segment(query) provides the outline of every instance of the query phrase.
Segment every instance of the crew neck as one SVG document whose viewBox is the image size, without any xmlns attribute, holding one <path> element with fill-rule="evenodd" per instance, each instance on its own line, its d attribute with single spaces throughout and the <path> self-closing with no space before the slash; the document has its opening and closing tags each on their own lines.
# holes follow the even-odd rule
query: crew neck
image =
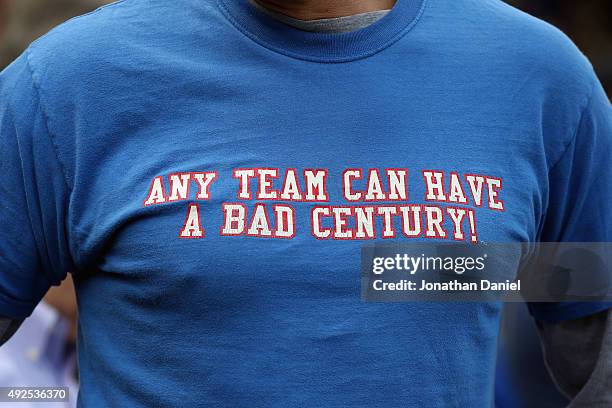
<svg viewBox="0 0 612 408">
<path fill-rule="evenodd" d="M 309 32 L 290 26 L 270 16 L 255 6 L 248 0 L 216 0 L 219 6 L 225 16 L 238 30 L 255 42 L 273 51 L 295 58 L 316 62 L 348 62 L 370 56 L 388 47 L 398 40 L 416 24 L 423 11 L 426 0 L 398 0 L 392 9 L 382 18 L 368 26 L 354 31 L 338 33 Z"/>
</svg>

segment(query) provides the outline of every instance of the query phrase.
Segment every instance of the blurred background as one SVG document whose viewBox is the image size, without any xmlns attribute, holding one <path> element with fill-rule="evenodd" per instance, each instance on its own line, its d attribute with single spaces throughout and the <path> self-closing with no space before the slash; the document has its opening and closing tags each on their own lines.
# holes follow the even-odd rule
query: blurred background
<svg viewBox="0 0 612 408">
<path fill-rule="evenodd" d="M 32 374 L 26 376 L 29 380 L 20 379 L 20 373 L 26 375 L 25 366 L 46 380 L 40 386 L 67 385 L 75 388 L 77 376 L 72 349 L 75 336 L 74 330 L 76 317 L 71 282 L 66 282 L 60 290 L 49 294 L 28 323 L 31 332 L 26 334 L 24 329 L 11 340 L 12 344 L 0 352 L 0 386 L 18 385 L 15 381 L 32 381 Z M 567 401 L 556 389 L 545 368 L 535 326 L 522 304 L 508 304 L 503 317 L 499 349 L 496 389 L 496 408 L 559 408 L 567 405 Z M 591 60 L 608 94 L 612 93 L 612 25 L 609 20 L 612 15 L 612 0 L 505 0 L 509 3 L 556 26 L 566 33 Z M 111 1 L 105 0 L 0 0 L 0 69 L 6 66 L 26 48 L 29 43 L 56 25 L 72 17 L 92 10 Z M 59 344 L 51 342 L 31 342 L 35 338 L 60 338 Z"/>
</svg>

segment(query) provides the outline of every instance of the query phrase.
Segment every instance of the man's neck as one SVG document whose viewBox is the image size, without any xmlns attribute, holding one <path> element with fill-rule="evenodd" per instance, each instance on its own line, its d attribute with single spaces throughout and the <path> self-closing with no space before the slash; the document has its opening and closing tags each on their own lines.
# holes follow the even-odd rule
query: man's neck
<svg viewBox="0 0 612 408">
<path fill-rule="evenodd" d="M 271 11 L 283 14 L 299 20 L 310 20 L 323 19 L 347 16 L 374 11 L 391 9 L 395 5 L 396 0 L 297 0 L 293 1 L 285 0 L 254 0 L 260 5 Z"/>
</svg>

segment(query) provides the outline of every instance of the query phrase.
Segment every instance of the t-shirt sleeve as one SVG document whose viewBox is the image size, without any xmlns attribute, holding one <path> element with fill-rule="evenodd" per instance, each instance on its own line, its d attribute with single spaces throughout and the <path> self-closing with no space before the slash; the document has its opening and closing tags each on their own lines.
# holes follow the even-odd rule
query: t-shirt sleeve
<svg viewBox="0 0 612 408">
<path fill-rule="evenodd" d="M 48 130 L 43 106 L 25 53 L 0 73 L 0 317 L 21 318 L 28 317 L 50 286 L 59 284 L 72 268 L 67 236 L 67 219 L 69 196 L 69 189 L 56 153 L 56 147 Z"/>
<path fill-rule="evenodd" d="M 587 103 L 582 112 L 575 135 L 560 157 L 552 166 L 549 173 L 549 203 L 540 238 L 541 242 L 612 242 L 612 107 L 599 81 L 594 77 L 594 85 Z M 530 312 L 538 320 L 553 322 L 581 318 L 612 307 L 612 302 L 564 302 L 560 303 L 529 303 Z"/>
</svg>

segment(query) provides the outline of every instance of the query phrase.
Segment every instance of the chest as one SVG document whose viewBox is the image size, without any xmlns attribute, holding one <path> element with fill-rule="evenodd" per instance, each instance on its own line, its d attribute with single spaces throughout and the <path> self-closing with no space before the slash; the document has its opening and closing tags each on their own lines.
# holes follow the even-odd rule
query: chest
<svg viewBox="0 0 612 408">
<path fill-rule="evenodd" d="M 78 230 L 88 233 L 82 245 L 83 259 L 94 260 L 102 270 L 122 271 L 128 275 L 180 270 L 190 265 L 224 273 L 252 269 L 309 271 L 325 280 L 325 271 L 335 270 L 357 280 L 360 246 L 365 242 L 441 241 L 486 242 L 528 241 L 536 236 L 542 210 L 544 160 L 539 154 L 537 126 L 529 121 L 514 104 L 496 112 L 473 102 L 474 95 L 457 89 L 435 96 L 436 84 L 417 85 L 416 79 L 388 81 L 354 78 L 349 85 L 330 88 L 339 79 L 331 73 L 320 73 L 314 85 L 301 82 L 302 73 L 295 72 L 275 87 L 267 72 L 262 81 L 246 80 L 235 71 L 235 81 L 203 83 L 170 99 L 131 105 L 120 115 L 110 115 L 99 148 L 83 162 L 83 182 L 74 194 L 83 205 L 74 217 Z M 141 106 L 146 112 L 135 112 L 133 106 Z"/>
</svg>

